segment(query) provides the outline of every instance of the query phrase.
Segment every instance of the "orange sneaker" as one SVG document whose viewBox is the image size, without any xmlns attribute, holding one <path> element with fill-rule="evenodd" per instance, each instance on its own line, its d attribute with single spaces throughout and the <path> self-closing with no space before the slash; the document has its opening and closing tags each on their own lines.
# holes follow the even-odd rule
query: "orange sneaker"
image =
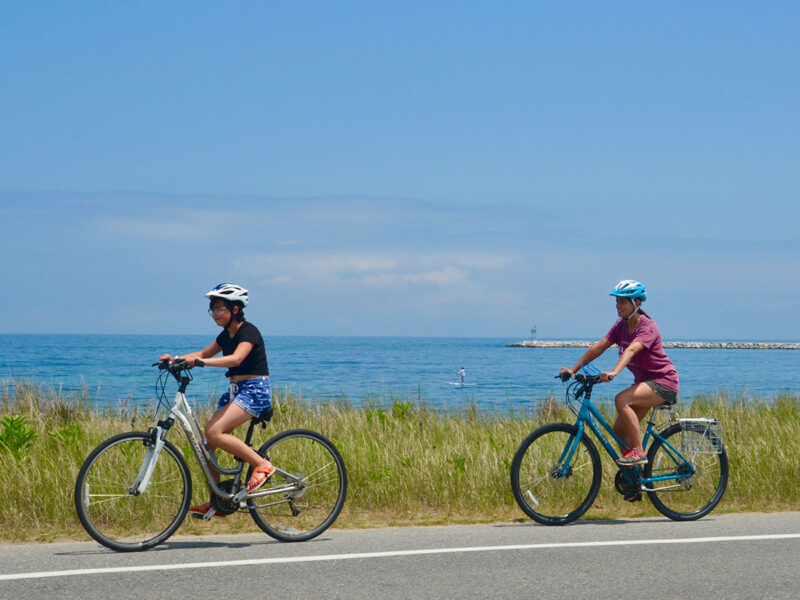
<svg viewBox="0 0 800 600">
<path fill-rule="evenodd" d="M 255 468 L 252 475 L 247 484 L 246 489 L 249 492 L 255 491 L 265 483 L 274 472 L 276 468 L 269 462 L 266 464 Z"/>
</svg>

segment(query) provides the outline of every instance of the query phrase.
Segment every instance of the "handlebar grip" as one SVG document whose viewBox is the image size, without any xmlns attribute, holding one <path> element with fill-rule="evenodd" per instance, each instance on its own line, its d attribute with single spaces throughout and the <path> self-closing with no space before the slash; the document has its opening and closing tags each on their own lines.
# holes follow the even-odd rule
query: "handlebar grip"
<svg viewBox="0 0 800 600">
<path fill-rule="evenodd" d="M 205 364 L 202 359 L 196 357 L 194 365 L 196 367 L 204 367 L 205 365 Z"/>
<path fill-rule="evenodd" d="M 560 373 L 553 378 L 560 379 L 564 382 L 568 381 L 572 376 L 569 372 L 562 373 Z"/>
</svg>

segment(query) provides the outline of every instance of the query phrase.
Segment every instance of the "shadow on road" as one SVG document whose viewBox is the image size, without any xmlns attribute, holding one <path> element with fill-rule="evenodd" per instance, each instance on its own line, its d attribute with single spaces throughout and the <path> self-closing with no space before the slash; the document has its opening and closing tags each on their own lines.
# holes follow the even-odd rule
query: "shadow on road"
<svg viewBox="0 0 800 600">
<path fill-rule="evenodd" d="M 541 527 L 554 528 L 577 527 L 592 525 L 615 526 L 637 523 L 645 523 L 670 522 L 666 519 L 656 517 L 654 518 L 618 519 L 580 519 L 576 521 L 562 525 L 543 525 L 531 520 L 522 520 L 511 523 L 499 523 L 491 526 L 501 528 L 510 527 Z"/>
<path fill-rule="evenodd" d="M 99 546 L 84 550 L 53 553 L 57 556 L 85 556 L 111 554 L 137 554 L 144 553 L 151 554 L 173 550 L 184 550 L 218 548 L 236 549 L 243 548 L 255 548 L 261 546 L 269 546 L 285 544 L 296 545 L 296 543 L 287 543 L 267 538 L 262 541 L 232 542 L 212 540 L 206 537 L 197 540 L 187 539 L 170 540 L 151 549 L 140 552 L 121 553 Z M 303 546 L 316 544 L 331 540 L 327 537 L 320 537 L 302 543 Z"/>
</svg>

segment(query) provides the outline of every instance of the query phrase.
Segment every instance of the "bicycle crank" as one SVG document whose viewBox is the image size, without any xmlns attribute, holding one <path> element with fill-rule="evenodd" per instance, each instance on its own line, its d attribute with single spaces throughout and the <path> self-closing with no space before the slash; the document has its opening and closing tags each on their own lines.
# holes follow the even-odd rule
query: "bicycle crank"
<svg viewBox="0 0 800 600">
<path fill-rule="evenodd" d="M 615 477 L 614 483 L 616 491 L 622 495 L 626 501 L 634 502 L 641 499 L 641 492 L 638 484 L 630 480 L 623 471 L 618 471 Z"/>
<path fill-rule="evenodd" d="M 231 514 L 237 511 L 240 506 L 232 500 L 222 498 L 212 494 L 211 503 L 217 513 L 225 515 Z M 221 490 L 228 493 L 232 493 L 234 480 L 230 479 L 218 483 Z"/>
</svg>

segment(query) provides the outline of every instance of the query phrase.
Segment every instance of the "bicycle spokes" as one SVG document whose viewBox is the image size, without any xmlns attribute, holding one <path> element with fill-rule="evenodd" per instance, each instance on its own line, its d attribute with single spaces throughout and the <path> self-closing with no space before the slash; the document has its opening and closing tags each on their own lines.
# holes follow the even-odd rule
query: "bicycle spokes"
<svg viewBox="0 0 800 600">
<path fill-rule="evenodd" d="M 250 498 L 247 502 L 254 520 L 268 534 L 285 541 L 297 541 L 309 539 L 324 531 L 336 518 L 344 502 L 347 483 L 344 464 L 338 452 L 331 442 L 319 434 L 305 430 L 294 430 L 279 434 L 267 442 L 258 452 L 263 456 L 269 456 L 270 461 L 279 468 L 260 490 L 269 494 Z"/>
</svg>

